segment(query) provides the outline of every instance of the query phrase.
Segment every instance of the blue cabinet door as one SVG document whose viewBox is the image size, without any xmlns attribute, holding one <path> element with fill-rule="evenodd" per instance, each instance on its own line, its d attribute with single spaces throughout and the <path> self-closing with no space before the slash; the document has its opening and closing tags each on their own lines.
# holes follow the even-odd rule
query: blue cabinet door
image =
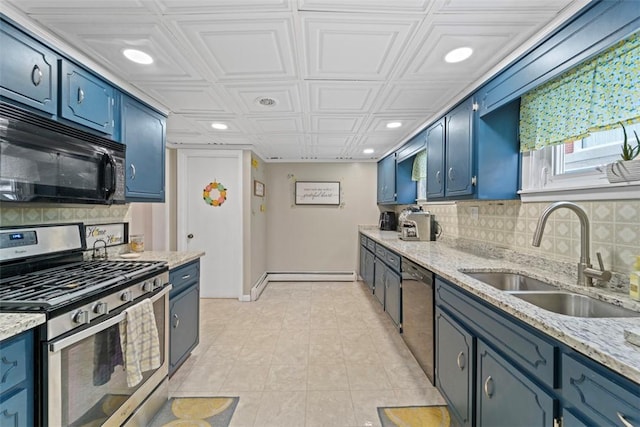
<svg viewBox="0 0 640 427">
<path fill-rule="evenodd" d="M 170 362 L 169 367 L 170 375 L 173 374 L 199 342 L 199 286 L 197 282 L 181 293 L 171 297 L 170 302 Z"/>
<path fill-rule="evenodd" d="M 396 190 L 395 187 L 396 161 L 395 153 L 386 157 L 378 162 L 378 203 L 385 203 L 390 204 L 395 203 Z"/>
<path fill-rule="evenodd" d="M 374 284 L 375 276 L 375 255 L 371 251 L 367 250 L 365 252 L 365 274 L 364 279 L 367 284 L 372 291 L 374 290 L 375 282 Z"/>
<path fill-rule="evenodd" d="M 34 382 L 33 377 L 34 367 L 34 350 L 33 346 L 34 336 L 33 331 L 31 330 L 0 342 L 0 426 L 16 426 L 25 427 L 34 425 Z"/>
<path fill-rule="evenodd" d="M 61 86 L 61 97 L 60 116 L 66 119 L 109 135 L 113 134 L 115 105 L 114 96 L 114 90 L 112 86 L 85 70 L 65 60 L 60 60 Z"/>
<path fill-rule="evenodd" d="M 532 426 L 545 427 L 554 427 L 554 399 L 543 390 L 531 381 L 516 368 L 485 344 L 482 340 L 478 340 L 477 349 L 477 385 L 476 418 L 478 427 L 515 427 L 519 426 L 526 427 Z"/>
<path fill-rule="evenodd" d="M 24 34 L 4 21 L 0 21 L 0 46 L 2 46 L 2 55 L 0 55 L 0 96 L 13 100 L 25 105 L 45 112 L 51 115 L 55 115 L 57 110 L 58 76 L 57 64 L 58 56 L 52 51 Z"/>
<path fill-rule="evenodd" d="M 378 258 L 375 259 L 374 278 L 374 294 L 383 307 L 385 303 L 385 281 L 386 267 L 382 260 Z"/>
<path fill-rule="evenodd" d="M 446 196 L 458 196 L 469 195 L 473 193 L 472 177 L 473 173 L 473 123 L 474 117 L 473 104 L 473 100 L 470 98 L 451 111 L 446 117 L 446 179 L 445 192 Z"/>
<path fill-rule="evenodd" d="M 385 297 L 384 306 L 385 310 L 397 327 L 401 327 L 401 307 L 402 303 L 401 298 L 402 298 L 401 291 L 401 275 L 386 266 L 385 277 Z"/>
<path fill-rule="evenodd" d="M 444 185 L 445 179 L 444 175 L 445 161 L 445 119 L 441 119 L 430 127 L 426 132 L 427 166 L 427 198 L 437 198 L 444 197 Z"/>
<path fill-rule="evenodd" d="M 439 309 L 436 309 L 435 331 L 436 335 L 436 386 L 448 403 L 449 410 L 461 426 L 473 426 L 473 373 L 475 349 L 473 336 L 468 332 L 457 322 Z"/>
<path fill-rule="evenodd" d="M 126 146 L 126 190 L 125 194 L 128 201 L 164 202 L 165 194 L 165 155 L 166 133 L 166 118 L 160 114 L 124 94 L 121 99 L 121 133 L 122 141 Z"/>
</svg>

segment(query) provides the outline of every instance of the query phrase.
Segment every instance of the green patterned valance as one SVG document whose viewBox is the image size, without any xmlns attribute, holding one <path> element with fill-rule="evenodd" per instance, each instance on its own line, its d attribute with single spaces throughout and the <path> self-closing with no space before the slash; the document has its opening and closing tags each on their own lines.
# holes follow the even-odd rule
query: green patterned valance
<svg viewBox="0 0 640 427">
<path fill-rule="evenodd" d="M 421 150 L 416 156 L 413 163 L 412 171 L 412 175 L 411 177 L 412 181 L 418 181 L 422 179 L 426 178 L 427 174 L 426 167 L 426 150 Z"/>
<path fill-rule="evenodd" d="M 619 122 L 628 123 L 640 122 L 640 32 L 611 47 L 596 57 L 578 66 L 547 83 L 522 96 L 520 114 L 520 127 L 521 151 L 524 152 L 583 138 L 591 131 L 612 128 Z"/>
</svg>

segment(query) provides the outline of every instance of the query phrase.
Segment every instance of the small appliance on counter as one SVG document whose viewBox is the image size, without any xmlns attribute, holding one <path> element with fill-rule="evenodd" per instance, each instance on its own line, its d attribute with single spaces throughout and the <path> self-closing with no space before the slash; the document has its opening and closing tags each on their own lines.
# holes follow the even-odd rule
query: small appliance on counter
<svg viewBox="0 0 640 427">
<path fill-rule="evenodd" d="M 436 231 L 435 218 L 431 213 L 420 211 L 418 212 L 411 212 L 406 215 L 406 219 L 401 224 L 400 239 L 405 240 L 434 241 L 436 237 Z"/>
<path fill-rule="evenodd" d="M 387 211 L 380 214 L 379 225 L 379 230 L 395 231 L 397 228 L 397 221 L 395 212 L 391 211 Z"/>
</svg>

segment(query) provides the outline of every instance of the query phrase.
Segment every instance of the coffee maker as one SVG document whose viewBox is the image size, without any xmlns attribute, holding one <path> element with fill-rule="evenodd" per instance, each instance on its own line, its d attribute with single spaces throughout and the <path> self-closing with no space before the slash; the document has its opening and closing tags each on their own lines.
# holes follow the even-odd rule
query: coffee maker
<svg viewBox="0 0 640 427">
<path fill-rule="evenodd" d="M 381 212 L 379 222 L 379 230 L 388 230 L 395 231 L 397 228 L 397 221 L 395 212 L 391 211 L 387 211 L 385 212 Z"/>
</svg>

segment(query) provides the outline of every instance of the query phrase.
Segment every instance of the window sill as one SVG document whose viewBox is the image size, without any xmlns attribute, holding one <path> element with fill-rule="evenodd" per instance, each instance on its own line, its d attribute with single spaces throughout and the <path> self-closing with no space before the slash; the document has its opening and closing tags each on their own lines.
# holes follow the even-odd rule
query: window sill
<svg viewBox="0 0 640 427">
<path fill-rule="evenodd" d="M 522 202 L 548 202 L 565 200 L 570 201 L 613 200 L 640 199 L 640 181 L 628 182 L 577 187 L 551 189 L 553 188 L 523 190 L 519 191 Z"/>
</svg>

